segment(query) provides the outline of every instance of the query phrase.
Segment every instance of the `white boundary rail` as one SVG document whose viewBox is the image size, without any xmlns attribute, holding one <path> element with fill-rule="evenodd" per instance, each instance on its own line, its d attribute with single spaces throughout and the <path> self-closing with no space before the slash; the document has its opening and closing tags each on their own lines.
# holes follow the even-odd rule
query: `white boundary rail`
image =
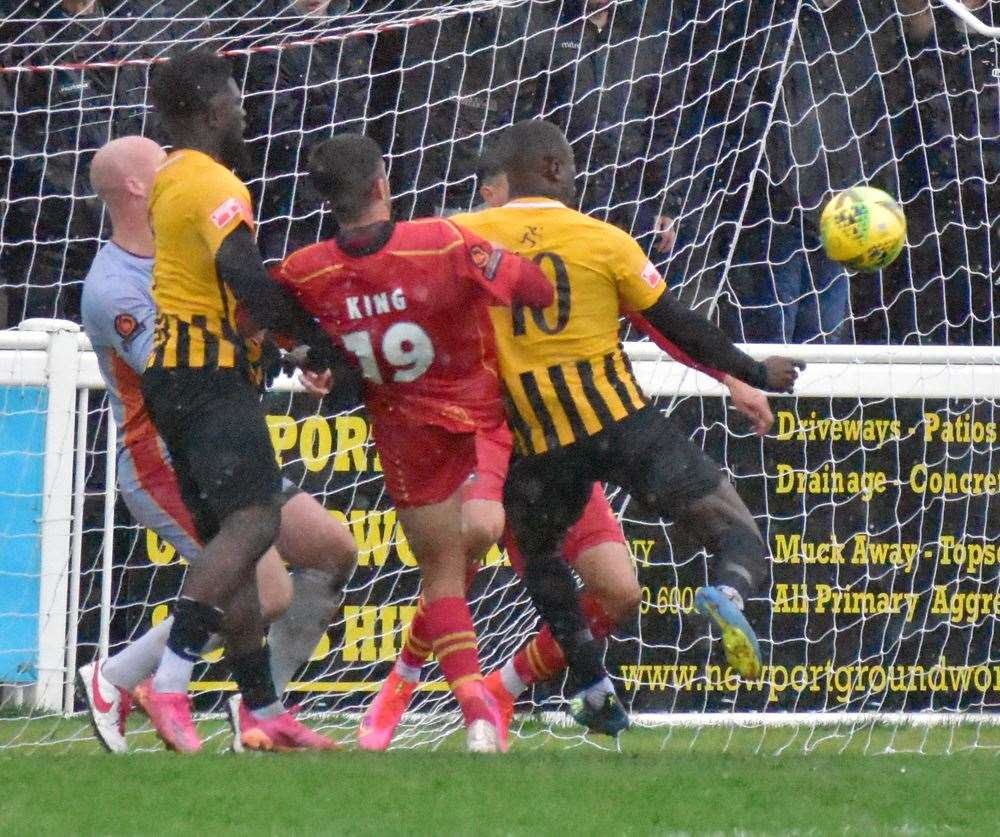
<svg viewBox="0 0 1000 837">
<path fill-rule="evenodd" d="M 90 344 L 75 323 L 55 320 L 30 320 L 16 330 L 0 331 L 0 386 L 47 387 L 48 399 L 45 429 L 44 492 L 39 533 L 41 554 L 37 667 L 34 701 L 36 707 L 69 713 L 73 711 L 73 673 L 75 665 L 85 479 L 84 454 L 90 391 L 104 388 Z M 758 345 L 742 347 L 758 359 L 780 353 L 798 357 L 807 362 L 795 394 L 810 397 L 998 398 L 1000 392 L 1000 347 L 767 346 Z M 716 382 L 672 361 L 650 343 L 633 343 L 626 346 L 639 380 L 649 395 L 722 396 L 723 388 Z M 112 597 L 111 581 L 113 513 L 105 514 L 101 594 L 101 648 L 106 650 Z M 652 716 L 644 721 L 700 723 L 791 723 L 791 716 L 763 714 L 758 719 L 696 715 Z M 851 723 L 856 717 L 829 712 L 822 722 Z M 110 464 L 115 462 L 115 434 L 108 432 L 106 455 Z M 112 513 L 115 496 L 112 464 L 106 498 Z M 298 384 L 282 376 L 275 385 L 285 391 L 297 389 Z M 956 716 L 934 713 L 937 723 L 952 721 Z M 798 717 L 807 724 L 821 721 L 811 715 Z"/>
</svg>

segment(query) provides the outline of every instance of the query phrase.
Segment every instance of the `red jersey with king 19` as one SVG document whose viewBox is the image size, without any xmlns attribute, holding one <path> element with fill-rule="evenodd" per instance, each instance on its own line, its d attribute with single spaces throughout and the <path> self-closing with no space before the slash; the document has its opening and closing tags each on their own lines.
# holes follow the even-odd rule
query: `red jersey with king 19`
<svg viewBox="0 0 1000 837">
<path fill-rule="evenodd" d="M 553 285 L 536 266 L 441 218 L 418 221 L 375 224 L 302 249 L 288 256 L 275 275 L 359 363 L 366 382 L 366 404 L 375 419 L 433 424 L 455 432 L 469 432 L 505 419 L 489 305 L 519 303 L 540 307 L 552 303 Z"/>
</svg>

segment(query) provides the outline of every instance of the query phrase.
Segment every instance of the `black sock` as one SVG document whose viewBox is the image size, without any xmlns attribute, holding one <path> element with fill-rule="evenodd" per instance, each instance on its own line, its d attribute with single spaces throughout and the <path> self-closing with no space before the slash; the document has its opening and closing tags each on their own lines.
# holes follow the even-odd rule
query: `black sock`
<svg viewBox="0 0 1000 837">
<path fill-rule="evenodd" d="M 736 590 L 745 602 L 759 589 L 765 578 L 767 570 L 767 548 L 753 530 L 746 525 L 734 524 L 726 528 L 714 545 L 715 558 L 718 566 L 716 574 L 716 584 L 726 585 Z"/>
<path fill-rule="evenodd" d="M 565 655 L 568 666 L 581 688 L 587 688 L 605 677 L 606 671 L 603 665 L 603 642 L 594 639 L 580 609 L 578 591 L 570 569 L 560 557 L 552 556 L 531 558 L 527 556 L 524 581 L 536 609 L 549 626 Z"/>
<path fill-rule="evenodd" d="M 278 701 L 274 687 L 270 667 L 269 650 L 263 646 L 261 648 L 234 658 L 230 662 L 233 675 L 237 683 L 247 709 L 251 711 L 272 705 Z"/>
<path fill-rule="evenodd" d="M 211 634 L 218 632 L 223 614 L 218 608 L 182 596 L 178 599 L 174 614 L 174 621 L 167 640 L 167 647 L 179 656 L 190 661 L 197 661 Z"/>
</svg>

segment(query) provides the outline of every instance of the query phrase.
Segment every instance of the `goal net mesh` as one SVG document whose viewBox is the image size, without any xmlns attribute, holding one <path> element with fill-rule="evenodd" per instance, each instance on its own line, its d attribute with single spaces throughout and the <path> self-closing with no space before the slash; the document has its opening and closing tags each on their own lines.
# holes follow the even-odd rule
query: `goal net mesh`
<svg viewBox="0 0 1000 837">
<path fill-rule="evenodd" d="M 798 397 L 773 399 L 776 426 L 763 441 L 720 398 L 699 396 L 689 374 L 683 396 L 654 389 L 659 401 L 724 468 L 756 517 L 773 551 L 768 582 L 747 610 L 760 635 L 766 666 L 760 682 L 744 683 L 728 670 L 708 627 L 693 611 L 693 590 L 712 576 L 707 555 L 618 489 L 608 488 L 634 558 L 643 595 L 638 614 L 609 639 L 607 662 L 621 697 L 638 720 L 673 723 L 663 734 L 701 736 L 705 727 L 731 716 L 797 721 L 794 730 L 762 728 L 762 750 L 818 744 L 926 749 L 925 733 L 894 732 L 871 745 L 873 719 L 936 713 L 979 719 L 1000 708 L 1000 660 L 992 639 L 999 610 L 995 393 L 962 399 L 897 390 L 892 373 L 893 345 L 994 344 L 996 188 L 1000 145 L 995 42 L 967 33 L 946 10 L 903 0 L 613 3 L 600 26 L 581 22 L 583 2 L 324 3 L 325 16 L 303 14 L 308 3 L 144 2 L 66 3 L 14 3 L 1 22 L 0 266 L 8 324 L 29 316 L 77 316 L 80 282 L 109 227 L 85 175 L 92 152 L 112 136 L 161 130 L 145 98 L 149 69 L 176 44 L 203 44 L 230 54 L 247 113 L 248 159 L 244 174 L 254 194 L 260 246 L 270 260 L 333 231 L 332 219 L 304 175 L 309 146 L 335 131 L 366 131 L 384 145 L 400 217 L 466 209 L 477 204 L 475 172 L 479 151 L 514 119 L 542 115 L 563 125 L 574 147 L 582 209 L 630 230 L 645 245 L 683 299 L 719 321 L 738 341 L 885 344 L 881 394 L 830 397 L 821 385 Z M 366 417 L 277 391 L 265 396 L 272 435 L 284 471 L 348 524 L 360 546 L 360 562 L 342 614 L 292 689 L 335 735 L 346 737 L 398 651 L 419 590 L 415 563 L 384 491 Z M 112 652 L 168 614 L 185 566 L 170 546 L 134 526 L 120 501 L 105 527 L 107 410 L 97 390 L 88 409 L 76 665 L 89 661 L 106 640 Z M 0 590 L 36 586 L 0 597 L 0 747 L 89 740 L 85 721 L 33 703 L 33 641 L 12 628 L 37 620 L 37 566 L 12 560 L 18 544 L 33 542 L 31 508 L 41 503 L 40 457 L 20 446 L 26 415 L 44 427 L 44 397 L 14 376 L 0 388 L 0 463 L 15 487 L 0 502 Z M 900 199 L 909 223 L 908 245 L 895 265 L 875 275 L 848 275 L 823 257 L 816 228 L 819 211 L 832 192 L 861 183 L 879 186 Z M 536 629 L 535 617 L 505 557 L 495 548 L 470 591 L 486 671 L 508 659 Z M 460 723 L 437 667 L 431 663 L 397 742 L 404 747 L 439 742 Z M 526 739 L 582 741 L 578 728 L 560 723 L 561 681 L 527 692 L 513 729 Z M 218 711 L 232 683 L 216 655 L 195 670 L 197 706 Z M 981 725 L 947 749 L 995 740 Z M 657 251 L 663 222 L 677 236 L 669 255 Z M 948 376 L 948 363 L 926 373 Z"/>
</svg>

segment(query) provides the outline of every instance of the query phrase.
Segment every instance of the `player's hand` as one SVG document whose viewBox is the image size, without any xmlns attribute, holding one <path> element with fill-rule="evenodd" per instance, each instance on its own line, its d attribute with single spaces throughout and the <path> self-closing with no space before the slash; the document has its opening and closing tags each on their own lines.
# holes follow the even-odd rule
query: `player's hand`
<svg viewBox="0 0 1000 837">
<path fill-rule="evenodd" d="M 729 390 L 734 407 L 750 420 L 753 430 L 757 435 L 764 436 L 771 429 L 774 419 L 766 394 L 744 382 L 730 375 L 726 375 L 723 382 Z"/>
<path fill-rule="evenodd" d="M 659 253 L 664 254 L 671 251 L 676 240 L 675 220 L 669 216 L 659 216 L 657 219 L 655 229 L 658 236 L 654 248 Z"/>
<path fill-rule="evenodd" d="M 332 390 L 333 376 L 331 371 L 328 369 L 323 372 L 318 372 L 307 370 L 300 370 L 300 381 L 307 393 L 320 400 Z"/>
<path fill-rule="evenodd" d="M 795 382 L 798 376 L 798 371 L 806 368 L 806 363 L 801 360 L 788 358 L 781 356 L 772 356 L 763 361 L 766 373 L 767 389 L 771 391 L 791 393 L 794 389 Z"/>
</svg>

